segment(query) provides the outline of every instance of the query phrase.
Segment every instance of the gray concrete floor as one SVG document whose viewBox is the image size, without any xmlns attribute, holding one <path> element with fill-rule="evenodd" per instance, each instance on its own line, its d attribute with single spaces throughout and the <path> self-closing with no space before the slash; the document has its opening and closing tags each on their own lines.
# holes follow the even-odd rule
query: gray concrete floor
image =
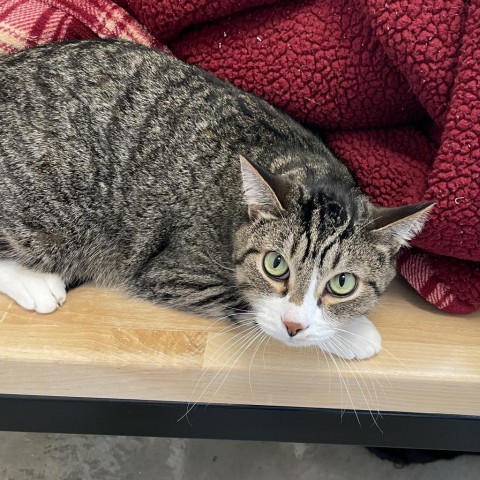
<svg viewBox="0 0 480 480">
<path fill-rule="evenodd" d="M 0 480 L 7 480 L 240 480 L 341 480 L 346 479 L 377 480 L 450 480 L 454 479 L 471 480 L 480 478 L 480 456 L 462 456 L 450 461 L 439 461 L 431 464 L 407 466 L 399 469 L 389 462 L 379 460 L 360 447 L 227 441 L 164 439 L 123 437 L 8 433 L 0 431 Z"/>
</svg>

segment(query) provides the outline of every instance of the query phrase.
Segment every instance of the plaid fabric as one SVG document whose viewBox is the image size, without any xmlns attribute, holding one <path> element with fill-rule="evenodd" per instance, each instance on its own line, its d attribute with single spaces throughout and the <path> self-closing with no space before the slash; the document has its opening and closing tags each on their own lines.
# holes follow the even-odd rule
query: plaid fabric
<svg viewBox="0 0 480 480">
<path fill-rule="evenodd" d="M 93 38 L 97 37 L 106 38 L 122 38 L 146 45 L 161 47 L 161 44 L 148 34 L 140 24 L 124 10 L 110 0 L 2 0 L 0 7 L 0 52 L 7 53 L 28 47 L 58 41 Z"/>
</svg>

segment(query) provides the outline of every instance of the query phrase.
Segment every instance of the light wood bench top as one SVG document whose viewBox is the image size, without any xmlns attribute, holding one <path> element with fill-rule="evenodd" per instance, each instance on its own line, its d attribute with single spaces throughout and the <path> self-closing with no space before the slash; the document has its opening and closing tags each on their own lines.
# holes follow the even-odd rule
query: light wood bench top
<svg viewBox="0 0 480 480">
<path fill-rule="evenodd" d="M 480 312 L 467 316 L 452 316 L 435 310 L 402 281 L 396 280 L 370 317 L 382 333 L 385 348 L 377 357 L 363 362 L 345 362 L 337 358 L 327 358 L 315 349 L 290 349 L 275 341 L 255 341 L 244 351 L 240 348 L 247 344 L 245 329 L 231 328 L 232 324 L 191 316 L 128 298 L 114 291 L 85 286 L 70 292 L 66 304 L 54 314 L 40 315 L 25 311 L 0 294 L 0 393 L 61 396 L 283 406 L 480 415 Z"/>
</svg>

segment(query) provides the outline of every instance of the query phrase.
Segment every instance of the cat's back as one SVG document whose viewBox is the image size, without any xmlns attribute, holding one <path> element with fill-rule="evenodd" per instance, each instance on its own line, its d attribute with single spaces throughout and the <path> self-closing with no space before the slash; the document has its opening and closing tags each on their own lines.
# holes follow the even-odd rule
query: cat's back
<svg viewBox="0 0 480 480">
<path fill-rule="evenodd" d="M 142 107 L 158 105 L 158 109 L 165 110 L 178 104 L 180 99 L 187 102 L 190 110 L 195 112 L 195 107 L 207 100 L 211 105 L 218 104 L 219 97 L 234 97 L 241 91 L 198 68 L 187 64 L 165 52 L 122 40 L 87 40 L 55 43 L 24 50 L 11 55 L 0 56 L 0 106 L 12 102 L 33 109 L 53 110 L 60 105 L 65 108 L 79 100 L 86 106 L 101 109 L 102 105 L 110 107 L 115 103 L 125 108 L 129 106 L 141 111 Z"/>
<path fill-rule="evenodd" d="M 143 99 L 142 105 L 152 101 L 156 90 L 160 89 L 174 79 L 185 77 L 187 65 L 160 51 L 129 42 L 114 40 L 92 40 L 90 41 L 66 42 L 51 44 L 24 50 L 15 54 L 0 57 L 0 106 L 6 114 L 13 114 L 8 108 L 8 104 L 13 102 L 20 107 L 24 106 L 32 111 L 42 110 L 50 114 L 57 108 L 66 109 L 77 101 L 85 106 L 101 110 L 101 106 L 109 107 L 121 98 L 140 90 L 142 95 L 136 97 L 135 102 Z"/>
<path fill-rule="evenodd" d="M 82 192 L 86 187 L 94 189 L 102 182 L 130 184 L 131 188 L 163 182 L 165 191 L 178 192 L 178 185 L 200 192 L 218 183 L 218 178 L 223 178 L 220 188 L 227 191 L 231 188 L 228 179 L 237 179 L 239 154 L 274 171 L 291 167 L 274 165 L 276 159 L 290 157 L 292 152 L 303 162 L 318 157 L 315 168 L 321 178 L 331 171 L 344 170 L 314 135 L 264 101 L 220 80 L 199 68 L 184 63 L 167 53 L 121 40 L 92 40 L 45 45 L 0 58 L 0 167 L 8 165 L 10 171 L 24 172 L 26 176 L 38 175 L 36 184 L 58 182 L 58 172 L 64 180 L 60 187 Z"/>
<path fill-rule="evenodd" d="M 105 125 L 118 127 L 120 116 L 123 124 L 137 134 L 135 126 L 158 127 L 163 130 L 171 125 L 178 131 L 185 127 L 202 130 L 202 134 L 211 135 L 212 129 L 221 136 L 222 142 L 236 143 L 244 137 L 262 149 L 262 137 L 266 146 L 275 140 L 280 149 L 283 141 L 314 149 L 320 142 L 311 141 L 313 137 L 298 125 L 266 102 L 228 84 L 201 69 L 183 62 L 168 53 L 122 40 L 88 40 L 52 44 L 25 50 L 12 55 L 0 57 L 0 112 L 15 122 L 25 122 L 27 116 L 33 116 L 32 126 L 54 128 L 57 119 L 61 126 L 68 125 L 78 128 L 77 122 L 88 121 L 96 123 L 96 130 Z M 155 115 L 158 123 L 148 121 Z"/>
<path fill-rule="evenodd" d="M 19 83 L 43 79 L 50 76 L 50 82 L 55 78 L 64 81 L 70 78 L 72 83 L 76 80 L 80 82 L 93 73 L 97 76 L 102 71 L 114 78 L 128 78 L 132 81 L 136 80 L 141 67 L 150 67 L 152 72 L 156 75 L 160 74 L 163 66 L 166 72 L 176 68 L 180 70 L 186 66 L 169 55 L 157 50 L 123 40 L 85 40 L 78 41 L 53 43 L 23 50 L 13 54 L 0 56 L 0 81 L 2 94 L 6 91 L 14 90 L 19 86 L 6 81 L 16 77 Z M 90 76 L 91 83 L 96 80 Z"/>
<path fill-rule="evenodd" d="M 168 158 L 171 151 L 179 152 L 181 144 L 195 136 L 195 123 L 209 124 L 215 116 L 203 106 L 208 96 L 211 105 L 220 105 L 223 101 L 217 97 L 228 94 L 229 87 L 202 71 L 186 64 L 166 53 L 129 42 L 117 40 L 93 40 L 52 44 L 25 50 L 0 59 L 0 165 L 28 169 L 30 173 L 47 174 L 60 169 L 72 184 L 77 178 L 86 183 L 92 175 L 110 176 L 113 163 L 119 176 L 128 177 L 129 170 L 142 171 L 142 162 L 144 169 L 153 169 L 159 158 Z"/>
</svg>

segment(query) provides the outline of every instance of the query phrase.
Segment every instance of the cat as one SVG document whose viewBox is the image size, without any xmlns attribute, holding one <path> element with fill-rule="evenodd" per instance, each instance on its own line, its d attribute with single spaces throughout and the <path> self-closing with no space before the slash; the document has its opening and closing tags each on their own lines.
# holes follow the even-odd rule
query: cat
<svg viewBox="0 0 480 480">
<path fill-rule="evenodd" d="M 346 167 L 327 149 L 318 136 L 262 100 L 166 53 L 120 40 L 55 43 L 0 57 L 0 290 L 26 309 L 49 314 L 65 301 L 67 284 L 85 282 L 118 288 L 131 295 L 160 304 L 208 316 L 246 322 L 290 346 L 314 345 L 347 359 L 366 359 L 381 350 L 381 336 L 366 315 L 395 275 L 395 258 L 399 249 L 422 230 L 432 203 L 424 203 L 389 209 L 375 207 L 359 189 Z"/>
</svg>

